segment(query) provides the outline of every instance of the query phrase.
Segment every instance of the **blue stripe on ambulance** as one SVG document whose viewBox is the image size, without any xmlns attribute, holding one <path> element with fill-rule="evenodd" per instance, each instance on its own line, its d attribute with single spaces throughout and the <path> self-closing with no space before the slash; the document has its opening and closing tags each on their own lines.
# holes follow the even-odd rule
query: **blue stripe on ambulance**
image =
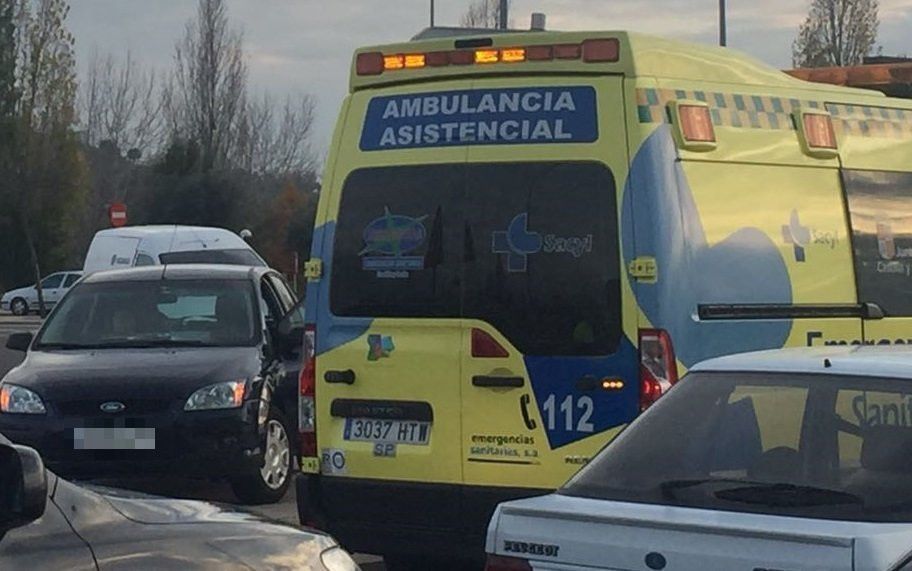
<svg viewBox="0 0 912 571">
<path fill-rule="evenodd" d="M 363 336 L 371 326 L 373 319 L 369 318 L 336 317 L 332 315 L 329 302 L 330 296 L 330 277 L 332 273 L 332 255 L 321 256 L 323 264 L 323 278 L 315 281 L 309 281 L 307 285 L 305 307 L 305 319 L 307 324 L 317 326 L 316 346 L 316 355 L 320 355 Z M 334 243 L 336 222 L 329 222 L 314 229 L 314 252 L 318 252 L 322 248 L 325 252 Z"/>
<path fill-rule="evenodd" d="M 638 256 L 652 256 L 656 259 L 659 281 L 653 285 L 630 279 L 639 306 L 653 326 L 665 329 L 671 336 L 677 357 L 687 368 L 706 358 L 754 350 L 778 348 L 784 345 L 791 331 L 792 320 L 744 322 L 701 322 L 694 318 L 699 303 L 793 303 L 792 287 L 787 267 L 777 244 L 761 229 L 746 226 L 711 247 L 708 243 L 691 190 L 677 155 L 669 125 L 662 125 L 645 141 L 633 160 L 623 199 L 622 222 L 624 260 L 628 264 Z M 642 230 L 636 234 L 636 252 L 630 235 L 634 226 Z"/>
<path fill-rule="evenodd" d="M 639 412 L 638 353 L 632 342 L 623 335 L 616 354 L 600 357 L 525 356 L 525 363 L 551 449 L 555 449 L 632 421 Z M 602 381 L 624 381 L 624 388 L 620 390 L 607 390 L 602 387 Z M 592 377 L 595 384 L 593 390 L 580 390 L 576 385 L 586 377 Z"/>
</svg>

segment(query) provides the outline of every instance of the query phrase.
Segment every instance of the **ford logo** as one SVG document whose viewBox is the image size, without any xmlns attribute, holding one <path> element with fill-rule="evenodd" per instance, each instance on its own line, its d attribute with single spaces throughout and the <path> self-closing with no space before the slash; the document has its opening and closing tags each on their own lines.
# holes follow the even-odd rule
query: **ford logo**
<svg viewBox="0 0 912 571">
<path fill-rule="evenodd" d="M 122 412 L 126 407 L 123 403 L 114 401 L 109 402 L 105 402 L 100 405 L 100 410 L 103 412 L 112 414 Z"/>
</svg>

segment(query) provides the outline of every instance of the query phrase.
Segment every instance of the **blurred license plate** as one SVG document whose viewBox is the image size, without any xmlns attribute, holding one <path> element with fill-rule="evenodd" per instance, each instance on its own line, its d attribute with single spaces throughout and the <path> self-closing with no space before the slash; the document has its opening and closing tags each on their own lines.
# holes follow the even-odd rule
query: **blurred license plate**
<svg viewBox="0 0 912 571">
<path fill-rule="evenodd" d="M 74 450 L 155 450 L 155 428 L 131 428 L 119 427 L 117 428 L 74 428 Z"/>
<path fill-rule="evenodd" d="M 428 445 L 431 423 L 418 421 L 366 419 L 361 418 L 346 418 L 343 436 L 345 440 L 356 441 L 383 442 L 422 445 Z"/>
</svg>

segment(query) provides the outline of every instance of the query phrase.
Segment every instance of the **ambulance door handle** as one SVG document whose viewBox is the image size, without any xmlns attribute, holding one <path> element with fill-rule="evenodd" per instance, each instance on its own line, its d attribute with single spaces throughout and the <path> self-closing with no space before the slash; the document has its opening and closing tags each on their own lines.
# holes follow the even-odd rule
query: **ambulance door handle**
<svg viewBox="0 0 912 571">
<path fill-rule="evenodd" d="M 346 384 L 350 385 L 354 384 L 356 376 L 354 371 L 349 369 L 344 371 L 327 371 L 324 376 L 324 380 L 328 383 L 337 384 Z"/>
<path fill-rule="evenodd" d="M 518 376 L 495 376 L 477 375 L 472 378 L 472 384 L 477 387 L 488 388 L 518 388 L 523 387 L 525 383 L 525 378 Z"/>
</svg>

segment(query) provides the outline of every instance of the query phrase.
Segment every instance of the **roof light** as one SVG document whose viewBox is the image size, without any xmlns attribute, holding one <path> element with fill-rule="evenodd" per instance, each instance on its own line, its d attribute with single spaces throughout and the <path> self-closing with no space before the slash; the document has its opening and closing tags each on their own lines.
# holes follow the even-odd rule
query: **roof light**
<svg viewBox="0 0 912 571">
<path fill-rule="evenodd" d="M 595 39 L 585 40 L 582 44 L 582 56 L 584 61 L 588 63 L 605 62 L 618 62 L 620 55 L 620 43 L 618 39 L 613 38 L 607 39 Z"/>
<path fill-rule="evenodd" d="M 500 59 L 500 54 L 499 50 L 476 50 L 474 59 L 475 63 L 480 64 L 486 64 L 497 63 Z"/>
<path fill-rule="evenodd" d="M 414 68 L 421 68 L 425 67 L 426 63 L 426 54 L 409 54 L 404 56 L 404 64 L 405 68 L 413 69 Z"/>
<path fill-rule="evenodd" d="M 435 52 L 431 52 L 426 54 L 426 65 L 434 67 L 441 67 L 449 65 L 450 61 L 449 53 L 444 51 L 439 51 Z"/>
<path fill-rule="evenodd" d="M 548 61 L 553 60 L 554 56 L 553 46 L 530 46 L 526 48 L 526 59 L 530 61 Z"/>
<path fill-rule="evenodd" d="M 384 69 L 384 57 L 382 53 L 378 52 L 358 53 L 356 60 L 356 71 L 358 75 L 378 75 L 382 73 Z"/>
<path fill-rule="evenodd" d="M 708 107 L 695 105 L 684 104 L 678 106 L 678 109 L 684 141 L 690 143 L 715 143 L 716 139 L 710 111 Z"/>
<path fill-rule="evenodd" d="M 805 113 L 802 118 L 808 146 L 815 149 L 836 150 L 838 146 L 831 116 L 826 114 L 810 113 Z"/>
<path fill-rule="evenodd" d="M 449 60 L 452 65 L 469 65 L 475 62 L 476 57 L 473 51 L 461 50 L 457 50 L 449 53 Z"/>
<path fill-rule="evenodd" d="M 580 59 L 582 49 L 580 45 L 576 44 L 563 44 L 553 46 L 554 58 L 559 59 L 567 60 L 570 59 Z"/>
<path fill-rule="evenodd" d="M 523 62 L 526 60 L 526 49 L 522 48 L 511 48 L 502 50 L 501 57 L 502 61 L 506 63 L 510 63 Z"/>
<path fill-rule="evenodd" d="M 388 55 L 384 57 L 384 70 L 399 70 L 404 68 L 405 66 L 404 56 L 400 55 Z"/>
</svg>

